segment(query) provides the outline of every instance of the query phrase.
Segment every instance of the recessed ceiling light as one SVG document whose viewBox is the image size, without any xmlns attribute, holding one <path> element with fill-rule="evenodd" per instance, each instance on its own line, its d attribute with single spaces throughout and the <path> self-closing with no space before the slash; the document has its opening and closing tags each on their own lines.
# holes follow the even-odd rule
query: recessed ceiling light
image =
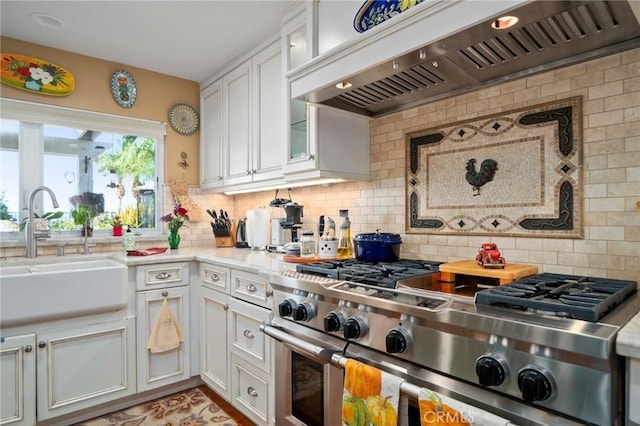
<svg viewBox="0 0 640 426">
<path fill-rule="evenodd" d="M 60 28 L 64 26 L 63 22 L 57 18 L 53 16 L 43 13 L 32 13 L 28 16 L 40 25 L 50 28 Z"/>
<path fill-rule="evenodd" d="M 348 82 L 344 81 L 346 82 L 341 82 L 337 84 L 336 85 L 337 88 L 343 90 L 344 90 L 348 89 L 352 87 L 352 84 L 349 82 Z"/>
<path fill-rule="evenodd" d="M 501 30 L 509 28 L 516 24 L 518 22 L 518 18 L 514 16 L 504 16 L 498 18 L 494 20 L 493 21 L 491 25 L 492 28 Z"/>
</svg>

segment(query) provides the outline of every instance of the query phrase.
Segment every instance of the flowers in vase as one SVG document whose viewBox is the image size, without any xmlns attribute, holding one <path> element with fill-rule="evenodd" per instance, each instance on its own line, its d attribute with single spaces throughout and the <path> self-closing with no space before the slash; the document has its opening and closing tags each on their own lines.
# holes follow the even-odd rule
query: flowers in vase
<svg viewBox="0 0 640 426">
<path fill-rule="evenodd" d="M 180 228 L 184 225 L 184 221 L 188 219 L 188 213 L 187 209 L 183 208 L 178 201 L 175 205 L 173 212 L 165 215 L 160 218 L 160 220 L 167 223 L 170 232 L 177 233 Z"/>
</svg>

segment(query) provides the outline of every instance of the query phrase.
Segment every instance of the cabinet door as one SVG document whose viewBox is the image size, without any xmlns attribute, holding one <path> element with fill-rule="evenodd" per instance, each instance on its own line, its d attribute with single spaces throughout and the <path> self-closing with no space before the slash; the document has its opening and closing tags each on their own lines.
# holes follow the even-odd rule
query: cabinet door
<svg viewBox="0 0 640 426">
<path fill-rule="evenodd" d="M 171 288 L 140 292 L 137 293 L 137 366 L 138 388 L 139 392 L 148 390 L 190 378 L 190 361 L 189 293 L 189 287 L 173 287 Z M 169 309 L 180 326 L 185 340 L 177 348 L 161 353 L 151 353 L 147 347 L 147 343 L 155 324 L 158 319 L 163 301 L 166 296 Z"/>
<path fill-rule="evenodd" d="M 230 296 L 206 287 L 201 287 L 200 326 L 201 378 L 207 385 L 225 399 L 230 400 L 231 392 L 228 344 L 229 310 Z"/>
<path fill-rule="evenodd" d="M 284 124 L 283 120 L 284 108 L 283 99 L 284 81 L 282 69 L 282 63 L 280 41 L 268 47 L 253 59 L 254 91 L 254 104 L 253 123 L 254 139 L 252 154 L 254 175 L 252 181 L 261 181 L 280 177 L 285 153 Z"/>
<path fill-rule="evenodd" d="M 132 317 L 118 320 L 88 325 L 71 329 L 54 330 L 37 334 L 37 412 L 39 421 L 88 408 L 120 398 L 135 394 L 135 334 Z"/>
<path fill-rule="evenodd" d="M 223 98 L 224 102 L 223 113 L 224 120 L 223 129 L 223 136 L 225 156 L 225 186 L 248 182 L 252 181 L 253 168 L 251 158 L 251 115 L 250 103 L 251 85 L 251 62 L 248 61 L 223 77 Z"/>
<path fill-rule="evenodd" d="M 200 136 L 200 163 L 201 187 L 206 189 L 211 188 L 215 188 L 223 185 L 223 171 L 222 126 L 222 105 L 221 82 L 217 81 L 201 91 L 200 100 L 201 131 Z"/>
<path fill-rule="evenodd" d="M 36 424 L 36 383 L 35 334 L 5 338 L 0 342 L 0 425 L 19 425 L 30 426 Z"/>
</svg>

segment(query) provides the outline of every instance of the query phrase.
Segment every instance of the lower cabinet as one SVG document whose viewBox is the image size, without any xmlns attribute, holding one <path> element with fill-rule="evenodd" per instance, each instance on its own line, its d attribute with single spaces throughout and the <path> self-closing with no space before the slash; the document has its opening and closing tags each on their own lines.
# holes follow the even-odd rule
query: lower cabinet
<svg viewBox="0 0 640 426">
<path fill-rule="evenodd" d="M 3 338 L 0 344 L 0 425 L 34 425 L 36 421 L 36 340 L 36 334 L 30 334 L 12 337 Z"/>
<path fill-rule="evenodd" d="M 229 304 L 231 296 L 203 286 L 201 290 L 200 321 L 200 350 L 201 378 L 211 389 L 227 400 L 231 400 L 231 391 L 229 367 L 229 347 L 227 334 L 230 322 Z"/>
<path fill-rule="evenodd" d="M 0 345 L 1 396 L 0 415 L 0 424 L 32 426 L 38 422 L 57 417 L 135 394 L 135 331 L 133 317 L 80 326 L 38 331 L 32 334 L 4 338 Z"/>
<path fill-rule="evenodd" d="M 270 322 L 271 310 L 253 303 L 271 297 L 266 295 L 269 291 L 268 286 L 260 276 L 242 271 L 231 270 L 231 286 L 225 286 L 216 279 L 216 287 L 212 288 L 212 283 L 202 279 L 200 320 L 201 378 L 205 383 L 256 424 L 263 425 L 273 424 L 274 390 L 271 376 L 272 368 L 272 341 L 258 329 L 262 323 Z M 245 296 L 251 303 L 238 298 Z M 229 290 L 235 297 L 228 295 Z"/>
<path fill-rule="evenodd" d="M 190 357 L 189 286 L 182 286 L 137 292 L 137 374 L 138 392 L 149 390 L 190 378 Z M 163 302 L 165 298 L 172 314 L 180 326 L 184 339 L 183 343 L 176 348 L 165 352 L 153 353 L 146 347 L 155 324 L 158 319 Z"/>
</svg>

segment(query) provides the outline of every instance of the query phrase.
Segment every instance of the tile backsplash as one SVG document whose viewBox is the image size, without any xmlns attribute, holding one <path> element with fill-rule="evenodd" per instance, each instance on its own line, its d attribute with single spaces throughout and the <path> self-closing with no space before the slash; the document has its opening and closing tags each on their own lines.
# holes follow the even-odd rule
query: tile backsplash
<svg viewBox="0 0 640 426">
<path fill-rule="evenodd" d="M 315 230 L 319 215 L 330 216 L 339 224 L 338 209 L 348 209 L 352 225 L 352 234 L 380 231 L 402 234 L 401 256 L 442 261 L 451 261 L 474 258 L 482 243 L 491 241 L 497 243 L 507 262 L 533 264 L 542 272 L 553 272 L 634 280 L 640 282 L 640 169 L 640 48 L 524 78 L 431 103 L 373 120 L 371 126 L 371 180 L 291 189 L 291 199 L 304 206 L 303 229 Z M 405 234 L 405 134 L 426 128 L 571 97 L 582 95 L 583 125 L 583 211 L 584 239 L 551 238 Z M 197 188 L 191 187 L 188 195 L 202 208 L 225 209 L 236 220 L 248 210 L 268 205 L 275 195 L 275 190 L 231 196 L 203 193 Z M 191 223 L 181 230 L 182 246 L 215 246 L 208 216 L 205 212 L 201 223 Z M 165 210 L 173 209 L 172 198 L 168 185 L 165 189 Z"/>
</svg>

